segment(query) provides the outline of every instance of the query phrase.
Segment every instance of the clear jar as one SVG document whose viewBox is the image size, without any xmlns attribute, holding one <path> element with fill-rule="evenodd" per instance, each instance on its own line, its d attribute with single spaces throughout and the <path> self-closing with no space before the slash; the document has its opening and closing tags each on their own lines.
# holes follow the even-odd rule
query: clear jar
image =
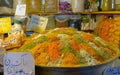
<svg viewBox="0 0 120 75">
<path fill-rule="evenodd" d="M 109 0 L 109 9 L 111 10 L 115 10 L 115 0 Z"/>
<path fill-rule="evenodd" d="M 93 2 L 91 5 L 92 12 L 93 11 L 98 11 L 98 2 Z"/>
<path fill-rule="evenodd" d="M 84 10 L 84 0 L 71 0 L 72 10 L 74 12 L 83 12 Z"/>
<path fill-rule="evenodd" d="M 68 21 L 68 26 L 74 28 L 78 30 L 81 30 L 81 15 L 71 15 L 69 20 Z"/>
<path fill-rule="evenodd" d="M 102 0 L 102 11 L 108 11 L 109 9 L 109 0 Z"/>
</svg>

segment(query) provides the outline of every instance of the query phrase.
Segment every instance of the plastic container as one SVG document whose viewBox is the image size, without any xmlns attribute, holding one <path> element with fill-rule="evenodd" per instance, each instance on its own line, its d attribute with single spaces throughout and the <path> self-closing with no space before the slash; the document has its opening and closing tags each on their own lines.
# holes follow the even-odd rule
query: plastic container
<svg viewBox="0 0 120 75">
<path fill-rule="evenodd" d="M 115 0 L 109 0 L 109 6 L 110 4 L 109 9 L 113 11 L 114 9 L 115 11 Z"/>
<path fill-rule="evenodd" d="M 41 7 L 40 3 L 41 5 L 40 0 L 28 0 L 26 1 L 27 9 L 27 13 L 36 13 L 40 11 L 40 5 Z"/>
<path fill-rule="evenodd" d="M 109 9 L 109 0 L 102 0 L 102 11 L 108 11 Z"/>
<path fill-rule="evenodd" d="M 84 2 L 86 1 L 82 0 L 71 0 L 72 10 L 74 12 L 83 12 L 84 10 Z"/>
<path fill-rule="evenodd" d="M 115 9 L 116 11 L 120 11 L 120 4 L 115 4 Z"/>
<path fill-rule="evenodd" d="M 115 10 L 115 0 L 102 0 L 102 11 L 111 11 Z"/>
<path fill-rule="evenodd" d="M 81 19 L 80 15 L 71 15 L 71 16 L 68 22 L 70 28 L 71 27 L 72 27 L 78 30 L 81 30 Z"/>
<path fill-rule="evenodd" d="M 55 26 L 58 27 L 68 27 L 68 21 L 70 16 L 68 15 L 56 15 L 55 18 Z"/>
</svg>

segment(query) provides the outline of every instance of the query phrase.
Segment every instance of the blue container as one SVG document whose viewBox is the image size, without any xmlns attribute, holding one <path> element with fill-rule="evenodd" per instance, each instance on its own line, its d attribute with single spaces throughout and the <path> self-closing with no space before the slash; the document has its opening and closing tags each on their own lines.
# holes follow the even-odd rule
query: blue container
<svg viewBox="0 0 120 75">
<path fill-rule="evenodd" d="M 71 27 L 72 27 L 78 30 L 81 30 L 81 19 L 80 15 L 71 15 L 70 19 L 68 21 L 68 26 Z"/>
</svg>

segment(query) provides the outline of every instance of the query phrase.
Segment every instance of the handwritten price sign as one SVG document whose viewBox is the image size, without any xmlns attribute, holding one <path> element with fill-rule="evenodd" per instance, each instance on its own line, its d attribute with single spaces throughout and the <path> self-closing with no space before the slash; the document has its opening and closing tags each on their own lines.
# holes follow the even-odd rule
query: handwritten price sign
<svg viewBox="0 0 120 75">
<path fill-rule="evenodd" d="M 22 53 L 12 52 L 10 53 L 8 53 L 4 58 L 4 75 L 35 75 L 35 69 L 34 60 L 31 54 L 28 53 L 24 53 L 20 52 Z"/>
<path fill-rule="evenodd" d="M 120 75 L 120 67 L 111 67 L 113 68 L 109 68 L 105 70 L 103 75 Z"/>
</svg>

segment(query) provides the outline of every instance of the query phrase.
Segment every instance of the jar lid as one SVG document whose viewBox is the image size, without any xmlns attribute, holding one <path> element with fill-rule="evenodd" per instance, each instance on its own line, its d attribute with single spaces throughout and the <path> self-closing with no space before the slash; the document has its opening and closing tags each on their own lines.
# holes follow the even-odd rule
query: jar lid
<svg viewBox="0 0 120 75">
<path fill-rule="evenodd" d="M 55 18 L 55 20 L 61 23 L 68 21 L 70 16 L 68 15 L 63 15 L 59 14 L 61 15 L 56 15 Z"/>
</svg>

